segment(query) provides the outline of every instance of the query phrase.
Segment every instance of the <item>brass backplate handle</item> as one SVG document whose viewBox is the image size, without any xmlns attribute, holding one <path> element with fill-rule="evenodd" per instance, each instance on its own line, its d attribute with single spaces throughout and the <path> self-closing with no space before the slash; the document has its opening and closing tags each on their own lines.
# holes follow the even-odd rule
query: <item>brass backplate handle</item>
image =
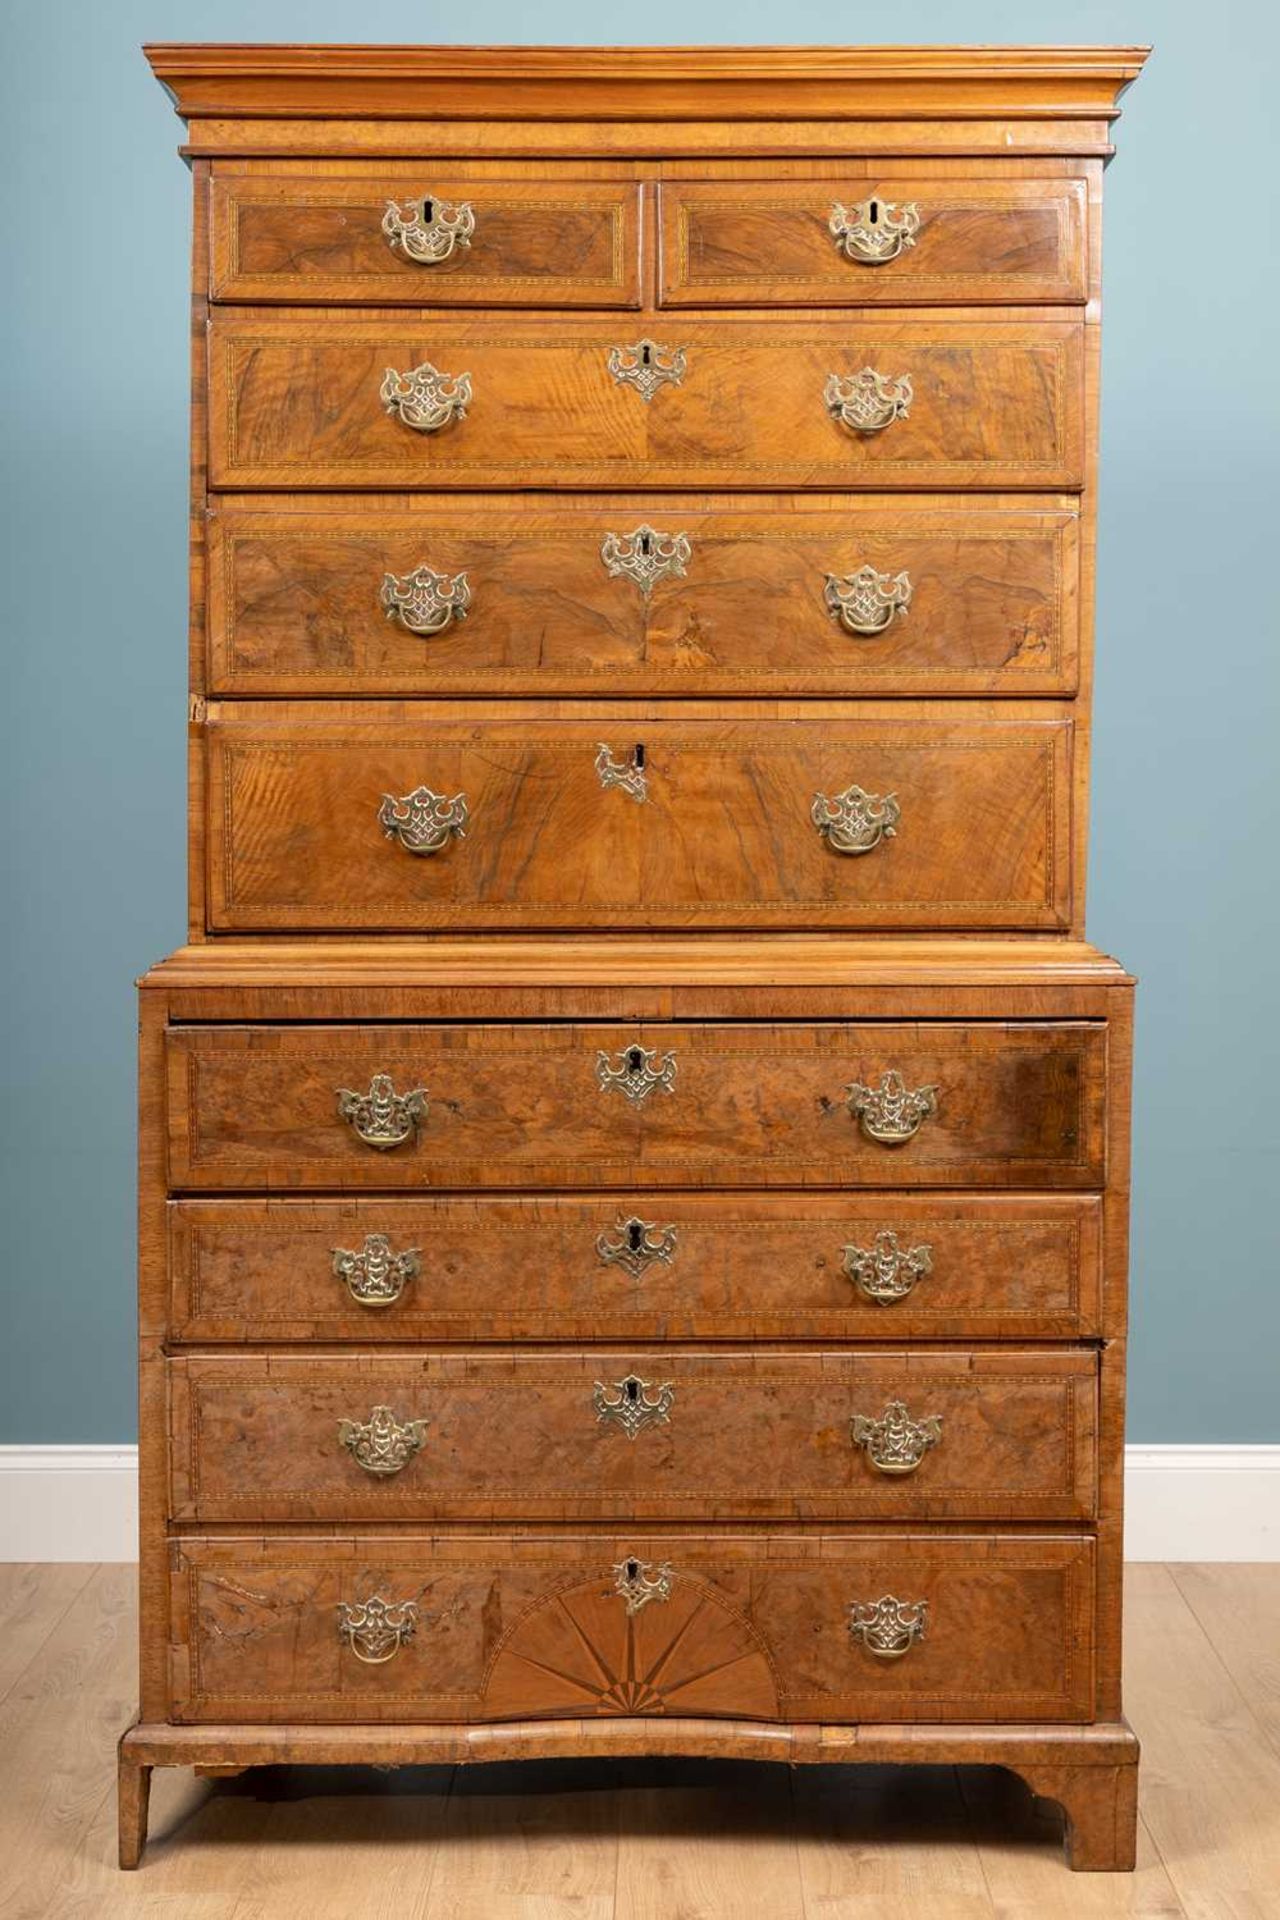
<svg viewBox="0 0 1280 1920">
<path fill-rule="evenodd" d="M 474 209 L 470 202 L 448 203 L 429 193 L 420 199 L 406 203 L 388 201 L 381 225 L 391 249 L 416 265 L 437 266 L 469 248 L 476 224 Z"/>
<path fill-rule="evenodd" d="M 428 1429 L 426 1421 L 416 1420 L 403 1423 L 397 1420 L 391 1408 L 385 1405 L 374 1406 L 367 1423 L 344 1418 L 338 1422 L 338 1440 L 362 1470 L 374 1477 L 391 1477 L 401 1472 L 421 1449 L 426 1439 Z"/>
<path fill-rule="evenodd" d="M 684 577 L 692 550 L 688 536 L 682 533 L 662 533 L 643 522 L 629 535 L 606 534 L 601 547 L 601 558 L 610 577 L 624 577 L 630 579 L 646 599 L 658 583 L 667 578 Z"/>
<path fill-rule="evenodd" d="M 926 1119 L 936 1115 L 938 1087 L 933 1084 L 910 1090 L 899 1070 L 887 1070 L 876 1087 L 855 1082 L 848 1085 L 846 1095 L 850 1113 L 859 1121 L 863 1134 L 880 1144 L 899 1145 L 911 1139 Z"/>
<path fill-rule="evenodd" d="M 337 1248 L 331 1250 L 333 1276 L 345 1284 L 352 1300 L 361 1306 L 379 1308 L 396 1304 L 406 1286 L 420 1271 L 420 1248 L 408 1248 L 396 1253 L 388 1236 L 380 1233 L 367 1234 L 359 1251 Z"/>
<path fill-rule="evenodd" d="M 596 1077 L 601 1091 L 618 1090 L 633 1104 L 642 1104 L 657 1087 L 667 1095 L 673 1093 L 677 1070 L 676 1056 L 671 1050 L 659 1057 L 656 1049 L 647 1049 L 634 1042 L 613 1056 L 601 1049 L 597 1054 Z"/>
<path fill-rule="evenodd" d="M 612 1233 L 602 1233 L 595 1242 L 597 1255 L 603 1264 L 619 1267 L 632 1278 L 639 1281 L 654 1264 L 670 1265 L 676 1255 L 678 1231 L 672 1224 L 662 1227 L 633 1215 L 625 1218 L 619 1215 Z"/>
<path fill-rule="evenodd" d="M 394 1603 L 375 1595 L 362 1604 L 338 1603 L 338 1637 L 364 1664 L 379 1665 L 391 1660 L 413 1636 L 417 1619 L 417 1604 L 412 1599 Z"/>
<path fill-rule="evenodd" d="M 854 433 L 869 434 L 882 431 L 896 421 L 906 419 L 914 396 L 910 375 L 884 376 L 868 365 L 855 373 L 844 377 L 833 372 L 827 378 L 824 389 L 824 400 L 828 411 L 833 419 Z"/>
<path fill-rule="evenodd" d="M 837 202 L 831 209 L 829 229 L 838 252 L 851 261 L 867 265 L 885 265 L 914 245 L 920 222 L 918 203 L 892 204 L 874 194 L 849 208 Z"/>
<path fill-rule="evenodd" d="M 403 375 L 394 368 L 386 368 L 380 394 L 385 411 L 413 430 L 422 433 L 435 433 L 454 421 L 464 420 L 472 398 L 471 378 L 469 372 L 453 376 L 442 372 L 429 362 L 424 362 Z"/>
<path fill-rule="evenodd" d="M 887 1228 L 877 1232 L 869 1249 L 849 1243 L 842 1250 L 844 1272 L 866 1298 L 880 1305 L 892 1305 L 909 1295 L 919 1280 L 932 1271 L 932 1247 L 925 1243 L 906 1248 L 900 1247 L 896 1234 Z"/>
<path fill-rule="evenodd" d="M 934 1413 L 919 1421 L 912 1420 L 903 1401 L 888 1401 L 879 1418 L 855 1413 L 851 1420 L 851 1438 L 854 1445 L 863 1449 L 872 1465 L 881 1473 L 890 1476 L 903 1476 L 917 1471 L 927 1451 L 938 1444 L 942 1436 L 942 1418 Z"/>
<path fill-rule="evenodd" d="M 898 1660 L 925 1638 L 929 1615 L 928 1601 L 902 1602 L 892 1595 L 885 1595 L 873 1603 L 854 1603 L 850 1608 L 849 1630 L 853 1639 L 859 1642 L 874 1656 L 883 1660 Z"/>
<path fill-rule="evenodd" d="M 363 1094 L 346 1088 L 337 1090 L 337 1111 L 365 1145 L 382 1150 L 395 1148 L 414 1136 L 420 1123 L 428 1114 L 428 1093 L 426 1087 L 417 1087 L 402 1095 L 397 1093 L 390 1075 L 379 1073 L 372 1077 L 368 1091 Z"/>
<path fill-rule="evenodd" d="M 599 1423 L 618 1425 L 630 1441 L 649 1425 L 668 1423 L 675 1396 L 674 1383 L 664 1382 L 655 1386 L 632 1373 L 611 1384 L 594 1382 L 593 1401 Z"/>
<path fill-rule="evenodd" d="M 442 632 L 451 622 L 464 620 L 471 603 L 471 592 L 467 574 L 463 572 L 452 576 L 436 572 L 423 563 L 404 576 L 388 573 L 384 575 L 380 593 L 380 603 L 388 619 L 398 622 L 415 635 L 429 637 Z"/>
<path fill-rule="evenodd" d="M 809 815 L 819 834 L 833 851 L 846 855 L 860 855 L 872 851 L 884 840 L 895 837 L 902 810 L 896 794 L 873 795 L 854 784 L 832 798 L 820 792 L 814 795 Z"/>
<path fill-rule="evenodd" d="M 684 347 L 668 348 L 646 338 L 630 345 L 616 345 L 609 348 L 606 363 L 609 374 L 617 384 L 631 386 L 645 403 L 650 403 L 664 384 L 680 385 L 687 369 L 687 351 Z"/>
<path fill-rule="evenodd" d="M 469 807 L 464 793 L 447 798 L 424 785 L 400 798 L 383 793 L 377 816 L 386 838 L 398 842 L 406 851 L 419 856 L 433 855 L 445 847 L 451 838 L 464 839 L 469 822 Z"/>
<path fill-rule="evenodd" d="M 897 616 L 906 615 L 914 589 L 906 571 L 893 576 L 879 572 L 868 564 L 851 574 L 844 577 L 825 575 L 824 600 L 828 613 L 848 632 L 861 637 L 874 637 L 884 632 Z"/>
</svg>

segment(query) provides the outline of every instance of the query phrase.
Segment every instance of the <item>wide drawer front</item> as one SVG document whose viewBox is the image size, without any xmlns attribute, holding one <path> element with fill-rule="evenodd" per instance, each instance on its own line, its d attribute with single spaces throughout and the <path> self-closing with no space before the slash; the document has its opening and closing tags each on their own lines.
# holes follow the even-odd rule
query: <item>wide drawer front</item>
<svg viewBox="0 0 1280 1920">
<path fill-rule="evenodd" d="M 173 1551 L 173 1719 L 188 1722 L 430 1722 L 639 1715 L 709 1716 L 788 1721 L 1085 1721 L 1093 1715 L 1094 1547 L 1089 1537 L 834 1534 L 743 1537 L 634 1531 L 584 1536 L 183 1539 Z"/>
<path fill-rule="evenodd" d="M 638 340 L 615 321 L 470 321 L 450 316 L 394 321 L 301 315 L 275 319 L 217 311 L 211 332 L 210 481 L 215 487 L 589 487 L 661 486 L 918 488 L 923 485 L 1074 489 L 1082 483 L 1081 328 L 1075 323 L 794 322 L 675 320 L 658 341 Z"/>
<path fill-rule="evenodd" d="M 751 1186 L 1100 1188 L 1104 1183 L 1105 1026 L 914 1023 L 852 1024 L 188 1027 L 167 1032 L 170 1185 L 180 1189 L 575 1187 L 590 1179 L 621 1187 Z"/>
<path fill-rule="evenodd" d="M 911 721 L 897 716 L 672 721 L 614 707 L 589 720 L 495 719 L 480 711 L 364 707 L 331 714 L 319 705 L 210 707 L 207 726 L 209 926 L 216 930 L 420 930 L 485 927 L 668 929 L 695 927 L 1064 929 L 1071 923 L 1071 721 L 1067 713 L 986 721 L 963 707 Z"/>
<path fill-rule="evenodd" d="M 171 1514 L 175 1520 L 474 1520 L 996 1519 L 1089 1520 L 1096 1513 L 1095 1356 L 1091 1351 L 725 1352 L 630 1348 L 582 1353 L 517 1351 L 328 1357 L 183 1357 L 170 1362 Z"/>
<path fill-rule="evenodd" d="M 468 180 L 425 166 L 351 178 L 335 171 L 214 170 L 211 206 L 211 293 L 214 300 L 253 302 L 335 302 L 429 306 L 514 306 L 633 307 L 639 304 L 639 185 L 567 179 Z"/>
<path fill-rule="evenodd" d="M 784 179 L 743 182 L 665 182 L 660 186 L 661 302 L 666 305 L 961 305 L 973 303 L 1078 302 L 1085 298 L 1085 182 L 1078 180 L 906 179 L 887 176 L 874 179 Z"/>
<path fill-rule="evenodd" d="M 209 526 L 209 688 L 215 693 L 649 693 L 876 694 L 1071 693 L 1077 684 L 1078 517 L 1059 508 L 985 510 L 943 499 L 857 501 L 808 507 L 803 494 L 735 512 L 633 496 L 610 502 L 432 502 L 396 509 L 349 500 L 330 509 L 215 507 Z"/>
<path fill-rule="evenodd" d="M 1089 1336 L 1099 1328 L 1101 1206 L 1096 1196 L 738 1195 L 675 1193 L 663 1198 L 576 1196 L 359 1201 L 180 1201 L 169 1206 L 170 1338 L 193 1343 L 651 1338 L 1045 1339 Z"/>
</svg>

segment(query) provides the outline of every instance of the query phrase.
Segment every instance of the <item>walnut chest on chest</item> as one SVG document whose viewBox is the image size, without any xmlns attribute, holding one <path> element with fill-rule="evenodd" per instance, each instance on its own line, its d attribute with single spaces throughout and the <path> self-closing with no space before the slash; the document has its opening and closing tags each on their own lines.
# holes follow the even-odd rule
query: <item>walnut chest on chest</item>
<svg viewBox="0 0 1280 1920">
<path fill-rule="evenodd" d="M 147 51 L 186 121 L 194 184 L 189 943 L 145 977 L 141 1007 L 141 1717 L 121 1743 L 121 1863 L 141 1857 L 151 1768 L 632 1754 L 1002 1764 L 1064 1807 L 1073 1866 L 1133 1864 L 1137 1746 L 1121 1716 L 1119 1652 L 1131 980 L 1084 939 L 1102 182 L 1119 92 L 1141 69 L 1142 49 L 603 50 L 162 46 Z"/>
</svg>

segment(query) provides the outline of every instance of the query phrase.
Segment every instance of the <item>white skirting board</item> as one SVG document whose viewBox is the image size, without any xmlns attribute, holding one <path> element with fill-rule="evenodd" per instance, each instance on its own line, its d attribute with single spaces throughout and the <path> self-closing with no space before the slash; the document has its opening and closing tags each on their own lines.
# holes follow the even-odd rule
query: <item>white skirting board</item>
<svg viewBox="0 0 1280 1920">
<path fill-rule="evenodd" d="M 1280 1562 L 1280 1445 L 1180 1445 L 1130 1446 L 1126 1458 L 1126 1549 L 1129 1560 Z M 0 1447 L 0 1561 L 127 1561 L 136 1558 L 136 1449 L 111 1446 Z"/>
</svg>

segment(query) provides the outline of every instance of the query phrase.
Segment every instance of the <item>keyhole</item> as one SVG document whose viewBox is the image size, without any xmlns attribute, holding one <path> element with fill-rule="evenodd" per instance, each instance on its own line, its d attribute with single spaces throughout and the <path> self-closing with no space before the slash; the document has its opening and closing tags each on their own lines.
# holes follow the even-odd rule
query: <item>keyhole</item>
<svg viewBox="0 0 1280 1920">
<path fill-rule="evenodd" d="M 641 365 L 645 367 L 651 366 L 652 361 L 652 347 L 650 343 L 646 342 L 641 344 Z"/>
<path fill-rule="evenodd" d="M 868 221 L 870 225 L 874 226 L 879 223 L 880 211 L 880 203 L 874 198 L 868 202 Z"/>
<path fill-rule="evenodd" d="M 638 1401 L 640 1384 L 633 1376 L 625 1382 L 625 1389 L 627 1400 L 633 1404 Z"/>
<path fill-rule="evenodd" d="M 633 763 L 636 768 L 642 770 L 645 765 L 645 748 L 643 743 L 637 743 L 634 749 L 633 756 Z"/>
<path fill-rule="evenodd" d="M 430 198 L 425 198 L 422 203 L 422 220 L 425 225 L 431 225 L 434 219 L 434 200 Z"/>
<path fill-rule="evenodd" d="M 628 1071 L 639 1072 L 643 1069 L 643 1054 L 641 1049 L 634 1047 L 628 1050 L 627 1059 Z"/>
<path fill-rule="evenodd" d="M 640 551 L 643 556 L 649 556 L 652 551 L 652 536 L 646 531 L 641 535 L 640 546 Z"/>
<path fill-rule="evenodd" d="M 633 1582 L 638 1578 L 640 1569 L 637 1561 L 629 1559 L 626 1563 L 626 1577 L 628 1581 Z"/>
<path fill-rule="evenodd" d="M 633 1252 L 637 1252 L 641 1249 L 643 1236 L 643 1229 L 640 1223 L 634 1221 L 629 1224 L 628 1231 L 629 1246 Z"/>
</svg>

